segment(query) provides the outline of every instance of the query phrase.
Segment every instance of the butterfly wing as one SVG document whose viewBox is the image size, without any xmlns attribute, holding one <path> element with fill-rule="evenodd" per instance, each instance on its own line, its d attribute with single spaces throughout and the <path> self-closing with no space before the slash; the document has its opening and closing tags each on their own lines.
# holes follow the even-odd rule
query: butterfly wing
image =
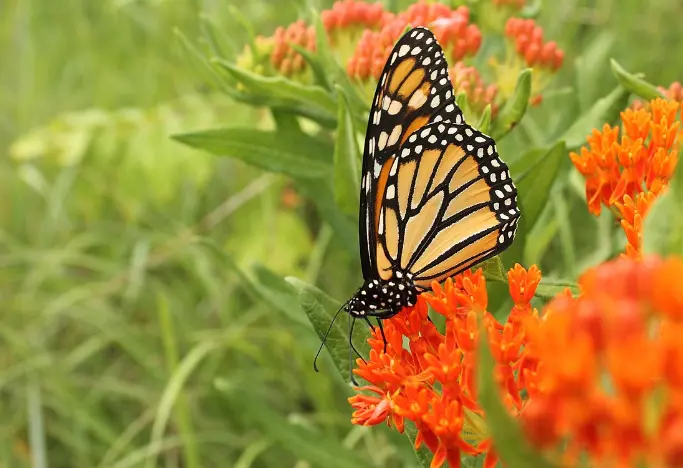
<svg viewBox="0 0 683 468">
<path fill-rule="evenodd" d="M 431 31 L 422 27 L 417 27 L 406 33 L 397 43 L 391 53 L 379 80 L 369 118 L 364 149 L 360 200 L 359 227 L 361 260 L 364 279 L 378 278 L 382 274 L 377 267 L 378 228 L 381 208 L 391 170 L 400 147 L 415 130 L 434 122 L 447 121 L 459 124 L 464 122 L 461 111 L 456 104 L 444 54 Z"/>
<path fill-rule="evenodd" d="M 409 136 L 389 171 L 378 228 L 377 267 L 381 277 L 389 278 L 395 266 L 413 275 L 413 280 L 418 288 L 428 289 L 432 281 L 440 281 L 501 252 L 512 243 L 520 214 L 517 204 L 516 189 L 512 181 L 506 164 L 499 159 L 494 140 L 467 125 L 445 122 L 428 125 Z"/>
</svg>

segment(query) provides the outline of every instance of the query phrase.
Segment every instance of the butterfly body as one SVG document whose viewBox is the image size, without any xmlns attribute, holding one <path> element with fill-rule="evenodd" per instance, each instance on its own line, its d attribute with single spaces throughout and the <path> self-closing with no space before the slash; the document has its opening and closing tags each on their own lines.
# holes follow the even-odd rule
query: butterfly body
<svg viewBox="0 0 683 468">
<path fill-rule="evenodd" d="M 390 318 L 397 314 L 403 307 L 416 305 L 418 290 L 413 281 L 412 274 L 399 271 L 395 271 L 391 279 L 386 280 L 374 278 L 366 281 L 356 292 L 346 305 L 345 310 L 354 318 L 374 317 L 382 319 Z"/>
</svg>

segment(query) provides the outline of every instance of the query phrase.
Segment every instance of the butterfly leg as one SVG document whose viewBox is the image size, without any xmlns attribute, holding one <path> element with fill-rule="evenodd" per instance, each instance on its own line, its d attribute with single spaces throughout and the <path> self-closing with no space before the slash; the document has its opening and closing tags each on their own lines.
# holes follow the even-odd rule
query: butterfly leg
<svg viewBox="0 0 683 468">
<path fill-rule="evenodd" d="M 387 341 L 384 330 L 382 322 L 382 319 L 378 318 L 376 319 L 379 327 L 383 340 L 384 344 L 384 353 L 386 353 L 387 349 Z"/>
</svg>

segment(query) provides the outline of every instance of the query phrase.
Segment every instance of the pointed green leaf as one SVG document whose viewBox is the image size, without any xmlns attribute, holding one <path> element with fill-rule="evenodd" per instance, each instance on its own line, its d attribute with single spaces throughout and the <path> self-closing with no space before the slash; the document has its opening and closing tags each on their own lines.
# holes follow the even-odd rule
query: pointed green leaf
<svg viewBox="0 0 683 468">
<path fill-rule="evenodd" d="M 615 42 L 613 33 L 608 30 L 599 32 L 586 46 L 579 57 L 575 60 L 575 87 L 581 92 L 574 93 L 580 105 L 580 111 L 584 112 L 591 107 L 601 94 L 605 92 L 605 88 L 606 84 L 603 78 L 607 72 L 608 62 L 609 55 Z"/>
<path fill-rule="evenodd" d="M 513 96 L 508 101 L 500 112 L 495 121 L 492 131 L 492 137 L 496 140 L 500 140 L 512 130 L 520 121 L 526 112 L 528 105 L 531 92 L 531 87 L 532 69 L 528 68 L 521 71 L 518 77 Z"/>
<path fill-rule="evenodd" d="M 480 119 L 476 127 L 481 133 L 488 134 L 490 128 L 491 120 L 492 108 L 490 103 L 485 108 L 480 117 Z"/>
<path fill-rule="evenodd" d="M 495 256 L 475 266 L 474 269 L 482 268 L 483 273 L 487 280 L 502 282 L 507 282 L 507 277 L 504 266 L 499 256 Z"/>
<path fill-rule="evenodd" d="M 333 188 L 328 177 L 321 178 L 300 178 L 296 179 L 296 187 L 298 191 L 308 199 L 312 201 L 316 207 L 319 216 L 328 223 L 333 230 L 335 235 L 341 240 L 341 244 L 350 253 L 357 254 L 358 250 L 358 229 L 356 219 L 357 214 L 352 218 L 342 213 L 334 198 Z"/>
<path fill-rule="evenodd" d="M 330 330 L 324 345 L 330 354 L 335 365 L 345 381 L 350 382 L 350 365 L 355 365 L 355 354 L 348 354 L 351 350 L 349 343 L 349 330 L 348 325 L 352 323 L 349 315 L 343 309 L 335 319 L 335 316 L 341 305 L 333 299 L 312 285 L 293 277 L 284 278 L 294 289 L 297 293 L 302 307 L 320 338 L 324 340 L 325 334 Z M 367 325 L 359 321 L 355 322 L 353 337 L 354 347 L 366 358 L 370 346 L 366 342 L 370 334 Z"/>
<path fill-rule="evenodd" d="M 617 78 L 619 82 L 626 90 L 639 97 L 646 100 L 651 100 L 657 98 L 667 98 L 655 86 L 644 80 L 628 72 L 615 60 L 611 59 L 611 67 L 612 71 Z"/>
<path fill-rule="evenodd" d="M 521 216 L 525 218 L 527 229 L 532 229 L 549 198 L 549 193 L 554 182 L 566 157 L 566 148 L 564 142 L 560 141 L 548 149 L 533 149 L 510 165 L 510 171 L 518 189 L 518 196 L 524 209 Z"/>
<path fill-rule="evenodd" d="M 409 420 L 405 420 L 404 431 L 405 434 L 411 442 L 414 451 L 417 459 L 421 467 L 425 468 L 429 468 L 431 466 L 431 462 L 433 458 L 433 454 L 429 450 L 423 443 L 419 448 L 415 448 L 415 441 L 417 437 L 418 432 L 416 427 L 413 422 Z"/>
<path fill-rule="evenodd" d="M 250 72 L 224 60 L 219 58 L 213 58 L 212 61 L 221 67 L 249 90 L 253 91 L 259 94 L 271 97 L 280 98 L 297 102 L 316 107 L 321 110 L 332 115 L 336 114 L 337 106 L 334 98 L 326 90 L 319 86 L 304 85 L 281 76 L 266 77 Z"/>
<path fill-rule="evenodd" d="M 278 131 L 284 134 L 289 133 L 301 133 L 301 127 L 297 118 L 296 114 L 282 110 L 284 109 L 271 108 L 270 111 Z"/>
<path fill-rule="evenodd" d="M 186 145 L 221 156 L 233 157 L 266 170 L 289 175 L 295 177 L 316 177 L 329 175 L 332 168 L 328 158 L 332 155 L 333 149 L 328 143 L 301 133 L 284 133 L 249 129 L 226 128 L 171 136 L 172 138 Z"/>
<path fill-rule="evenodd" d="M 612 123 L 627 106 L 629 96 L 629 92 L 621 86 L 618 86 L 606 96 L 598 100 L 591 108 L 575 121 L 573 125 L 564 133 L 560 139 L 565 141 L 568 149 L 573 150 L 585 144 L 587 136 L 591 133 L 593 129 L 601 129 L 605 123 Z"/>
<path fill-rule="evenodd" d="M 644 220 L 643 235 L 643 253 L 656 253 L 660 255 L 667 255 L 672 254 L 683 255 L 683 214 L 680 208 L 683 204 L 683 165 L 679 162 L 668 190 L 657 198 Z"/>
<path fill-rule="evenodd" d="M 330 90 L 332 89 L 326 74 L 324 66 L 320 59 L 320 55 L 313 52 L 297 44 L 291 43 L 290 46 L 302 56 L 310 67 L 316 83 L 323 88 Z"/>
<path fill-rule="evenodd" d="M 542 9 L 542 0 L 534 0 L 533 3 L 528 3 L 524 6 L 520 12 L 519 16 L 523 18 L 528 18 L 532 19 L 537 17 L 541 13 Z"/>
<path fill-rule="evenodd" d="M 310 322 L 306 318 L 297 295 L 293 288 L 281 277 L 270 270 L 258 264 L 254 269 L 257 281 L 253 283 L 253 287 L 262 297 L 271 306 L 277 311 L 282 312 L 295 322 L 305 326 L 310 326 Z"/>
<path fill-rule="evenodd" d="M 507 466 L 516 467 L 555 468 L 554 464 L 544 458 L 541 454 L 536 452 L 524 436 L 523 432 L 517 421 L 509 414 L 500 398 L 500 391 L 494 375 L 495 362 L 490 350 L 488 340 L 482 338 L 479 342 L 479 357 L 477 377 L 479 392 L 479 401 L 486 415 L 487 426 L 494 443 L 495 450 Z M 482 327 L 480 334 L 485 337 L 486 330 Z"/>
<path fill-rule="evenodd" d="M 289 451 L 301 460 L 305 460 L 313 466 L 322 466 L 332 468 L 369 468 L 373 465 L 352 450 L 347 448 L 334 437 L 326 436 L 319 431 L 315 431 L 301 424 L 297 424 L 290 421 L 273 409 L 273 405 L 268 403 L 267 397 L 251 390 L 241 389 L 225 379 L 217 379 L 214 384 L 218 390 L 223 391 L 226 395 L 239 409 L 239 415 L 249 427 L 256 427 L 261 432 L 273 440 L 277 441 L 281 447 Z"/>
<path fill-rule="evenodd" d="M 580 295 L 580 289 L 578 284 L 570 281 L 558 279 L 543 278 L 537 288 L 535 295 L 537 297 L 545 299 L 551 299 L 566 289 L 569 288 L 574 296 Z"/>
<path fill-rule="evenodd" d="M 360 168 L 361 158 L 357 144 L 352 120 L 344 93 L 339 85 L 337 89 L 340 94 L 338 101 L 339 110 L 337 119 L 338 123 L 334 156 L 334 189 L 335 199 L 342 212 L 354 216 L 358 213 L 360 182 L 361 175 Z"/>
</svg>

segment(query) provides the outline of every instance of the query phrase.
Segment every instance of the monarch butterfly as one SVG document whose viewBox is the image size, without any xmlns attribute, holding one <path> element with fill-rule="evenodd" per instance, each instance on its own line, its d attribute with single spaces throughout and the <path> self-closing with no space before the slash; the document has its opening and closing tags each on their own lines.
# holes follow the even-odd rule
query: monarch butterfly
<svg viewBox="0 0 683 468">
<path fill-rule="evenodd" d="M 362 319 L 372 327 L 369 317 L 375 317 L 383 335 L 382 320 L 393 317 L 404 307 L 414 305 L 420 292 L 430 289 L 432 281 L 441 281 L 502 252 L 513 242 L 520 213 L 517 204 L 516 190 L 506 164 L 499 159 L 494 140 L 465 123 L 462 112 L 455 102 L 455 97 L 443 51 L 430 29 L 418 26 L 405 33 L 395 45 L 379 79 L 368 121 L 362 167 L 359 220 L 360 253 L 364 283 L 337 313 L 344 309 L 350 316 L 349 341 L 352 350 L 351 336 L 356 319 Z"/>
</svg>

